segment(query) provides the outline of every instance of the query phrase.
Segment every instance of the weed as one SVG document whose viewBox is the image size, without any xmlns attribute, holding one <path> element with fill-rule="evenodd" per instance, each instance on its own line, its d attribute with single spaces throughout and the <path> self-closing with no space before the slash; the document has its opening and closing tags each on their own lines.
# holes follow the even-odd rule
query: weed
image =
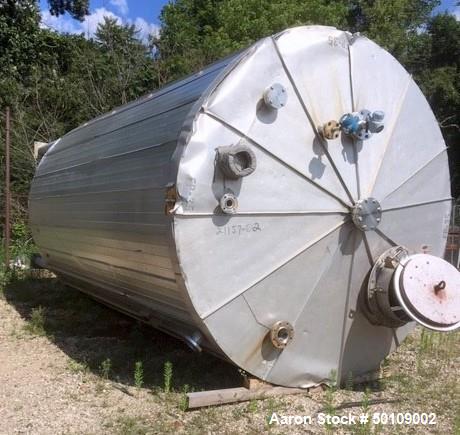
<svg viewBox="0 0 460 435">
<path fill-rule="evenodd" d="M 171 391 L 172 382 L 173 370 L 173 366 L 171 362 L 170 361 L 166 361 L 164 365 L 163 376 L 163 388 L 165 393 L 170 393 Z"/>
<path fill-rule="evenodd" d="M 188 407 L 188 399 L 187 394 L 189 391 L 189 385 L 187 384 L 185 384 L 182 389 L 182 394 L 180 395 L 179 402 L 179 409 L 182 411 L 186 411 Z"/>
<path fill-rule="evenodd" d="M 258 405 L 256 400 L 251 400 L 248 404 L 246 408 L 248 412 L 252 413 L 256 413 L 258 408 Z"/>
<path fill-rule="evenodd" d="M 95 385 L 95 390 L 97 395 L 99 395 L 104 392 L 104 383 L 99 380 Z"/>
<path fill-rule="evenodd" d="M 136 387 L 136 388 L 140 389 L 144 383 L 144 374 L 143 365 L 141 361 L 137 361 L 135 364 L 134 375 L 134 383 Z"/>
<path fill-rule="evenodd" d="M 37 308 L 32 309 L 29 321 L 27 323 L 24 327 L 25 330 L 31 334 L 39 336 L 46 336 L 45 325 L 45 308 L 40 306 Z"/>
<path fill-rule="evenodd" d="M 362 414 L 369 414 L 370 404 L 370 388 L 366 387 L 363 395 L 362 404 Z M 360 424 L 358 428 L 358 433 L 361 434 L 366 435 L 370 433 L 371 433 L 371 420 L 369 419 L 366 423 Z"/>
<path fill-rule="evenodd" d="M 350 371 L 347 376 L 345 387 L 346 390 L 353 391 L 354 382 L 353 373 Z"/>
<path fill-rule="evenodd" d="M 101 375 L 103 379 L 108 380 L 109 378 L 112 366 L 112 363 L 110 358 L 107 358 L 101 363 L 100 368 Z"/>
<path fill-rule="evenodd" d="M 76 373 L 85 373 L 89 371 L 89 368 L 86 362 L 80 363 L 72 359 L 68 362 L 68 367 L 71 372 Z"/>
<path fill-rule="evenodd" d="M 118 418 L 115 425 L 116 430 L 115 434 L 126 435 L 143 435 L 148 433 L 149 429 L 144 419 L 128 416 L 124 416 Z"/>
</svg>

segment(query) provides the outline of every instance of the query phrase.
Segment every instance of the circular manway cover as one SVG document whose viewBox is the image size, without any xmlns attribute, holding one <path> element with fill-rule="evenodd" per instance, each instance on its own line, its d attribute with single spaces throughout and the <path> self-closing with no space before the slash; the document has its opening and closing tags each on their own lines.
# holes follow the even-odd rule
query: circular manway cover
<svg viewBox="0 0 460 435">
<path fill-rule="evenodd" d="M 432 329 L 453 329 L 460 324 L 460 274 L 452 265 L 440 258 L 425 254 L 418 254 L 411 256 L 401 272 L 397 292 L 409 315 L 417 321 Z"/>
</svg>

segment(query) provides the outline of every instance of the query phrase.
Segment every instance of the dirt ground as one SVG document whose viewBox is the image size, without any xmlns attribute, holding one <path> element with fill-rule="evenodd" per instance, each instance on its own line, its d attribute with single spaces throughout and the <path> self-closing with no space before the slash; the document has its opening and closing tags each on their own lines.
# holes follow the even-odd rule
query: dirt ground
<svg viewBox="0 0 460 435">
<path fill-rule="evenodd" d="M 245 433 L 421 433 L 460 434 L 460 333 L 452 333 L 443 335 L 416 330 L 399 349 L 382 363 L 381 380 L 357 386 L 349 382 L 346 390 L 326 389 L 303 394 L 185 412 L 185 392 L 242 386 L 242 376 L 238 369 L 210 355 L 193 353 L 180 342 L 100 305 L 77 291 L 64 287 L 54 278 L 39 279 L 21 278 L 7 284 L 0 290 L 0 434 L 28 433 L 33 434 L 68 434 Z M 381 413 L 435 413 L 434 425 L 410 424 L 388 424 L 320 425 L 317 418 L 319 412 L 340 416 Z M 278 418 L 290 415 L 315 417 L 310 424 L 277 425 L 274 412 Z"/>
</svg>

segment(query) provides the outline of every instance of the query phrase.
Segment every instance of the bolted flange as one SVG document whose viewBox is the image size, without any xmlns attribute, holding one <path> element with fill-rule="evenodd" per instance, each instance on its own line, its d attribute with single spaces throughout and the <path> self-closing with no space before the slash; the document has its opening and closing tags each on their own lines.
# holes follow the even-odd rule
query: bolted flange
<svg viewBox="0 0 460 435">
<path fill-rule="evenodd" d="M 279 349 L 284 349 L 287 345 L 293 338 L 294 334 L 294 328 L 289 322 L 285 321 L 279 321 L 274 324 L 270 330 L 270 338 L 273 346 Z"/>
<path fill-rule="evenodd" d="M 286 105 L 287 101 L 287 93 L 285 87 L 278 83 L 274 83 L 269 87 L 265 90 L 263 96 L 265 104 L 272 109 L 276 110 L 280 109 Z"/>
<path fill-rule="evenodd" d="M 381 221 L 382 215 L 382 210 L 379 202 L 374 198 L 370 197 L 368 198 L 362 199 L 356 202 L 352 210 L 352 219 L 357 228 L 363 231 L 373 230 L 378 226 Z"/>
<path fill-rule="evenodd" d="M 226 214 L 232 214 L 236 213 L 238 206 L 238 201 L 235 195 L 231 193 L 225 193 L 221 198 L 219 202 L 220 207 L 222 211 Z"/>
<path fill-rule="evenodd" d="M 362 293 L 361 304 L 364 313 L 372 324 L 393 328 L 401 326 L 413 319 L 424 327 L 437 331 L 452 331 L 460 327 L 460 274 L 456 268 L 441 258 L 426 254 L 410 254 L 408 250 L 401 246 L 397 246 L 385 251 L 375 263 L 370 273 L 366 292 Z"/>
</svg>

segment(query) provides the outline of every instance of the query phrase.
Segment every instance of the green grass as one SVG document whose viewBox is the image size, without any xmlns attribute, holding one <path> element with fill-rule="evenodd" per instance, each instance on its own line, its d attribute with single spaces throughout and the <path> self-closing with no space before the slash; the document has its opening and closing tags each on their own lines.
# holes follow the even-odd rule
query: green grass
<svg viewBox="0 0 460 435">
<path fill-rule="evenodd" d="M 170 361 L 166 361 L 164 365 L 163 376 L 164 376 L 163 389 L 165 393 L 170 393 L 172 389 L 172 385 L 173 367 L 172 363 Z"/>
<path fill-rule="evenodd" d="M 3 297 L 26 321 L 26 334 L 45 335 L 70 357 L 69 370 L 74 372 L 87 371 L 105 379 L 110 379 L 129 386 L 139 385 L 141 371 L 138 367 L 137 382 L 135 374 L 136 362 L 142 361 L 142 386 L 156 392 L 166 391 L 172 394 L 174 385 L 181 392 L 185 384 L 192 391 L 240 386 L 241 381 L 237 368 L 206 353 L 192 353 L 184 343 L 98 303 L 79 291 L 64 285 L 57 279 L 51 277 L 36 279 L 24 274 L 13 280 L 9 279 L 3 287 Z"/>
<path fill-rule="evenodd" d="M 144 382 L 144 374 L 143 365 L 141 361 L 137 361 L 135 364 L 134 375 L 134 385 L 139 389 L 143 386 Z"/>
<path fill-rule="evenodd" d="M 107 380 L 109 379 L 112 366 L 112 363 L 110 358 L 107 358 L 101 363 L 100 368 L 100 372 L 103 379 Z"/>
<path fill-rule="evenodd" d="M 30 318 L 24 327 L 25 331 L 33 335 L 40 336 L 46 336 L 45 321 L 45 308 L 41 306 L 32 309 L 31 313 Z"/>
</svg>

